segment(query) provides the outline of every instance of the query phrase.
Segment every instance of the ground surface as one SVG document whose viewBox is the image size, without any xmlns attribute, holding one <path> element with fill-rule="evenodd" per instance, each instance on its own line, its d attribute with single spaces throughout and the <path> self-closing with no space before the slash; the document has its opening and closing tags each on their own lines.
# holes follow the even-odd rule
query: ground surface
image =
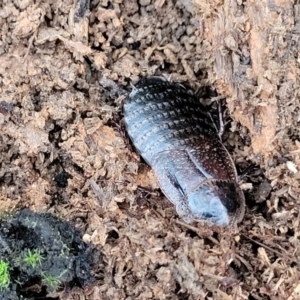
<svg viewBox="0 0 300 300">
<path fill-rule="evenodd" d="M 86 290 L 77 289 L 61 294 L 60 299 L 300 299 L 299 247 L 300 157 L 299 126 L 300 117 L 299 100 L 299 50 L 300 5 L 286 0 L 241 1 L 201 1 L 129 0 L 78 2 L 71 0 L 64 1 L 4 0 L 0 3 L 0 147 L 1 209 L 29 208 L 38 212 L 49 212 L 74 223 L 84 234 L 84 241 L 93 243 L 102 251 L 104 264 L 94 264 L 95 284 Z M 240 172 L 255 164 L 243 181 L 247 203 L 246 216 L 236 232 L 199 226 L 189 226 L 179 221 L 173 208 L 160 192 L 149 167 L 141 160 L 132 147 L 122 125 L 122 104 L 132 82 L 143 76 L 153 74 L 172 75 L 172 80 L 187 81 L 194 87 L 211 86 L 227 97 L 229 112 L 233 119 L 226 135 L 226 143 Z"/>
</svg>

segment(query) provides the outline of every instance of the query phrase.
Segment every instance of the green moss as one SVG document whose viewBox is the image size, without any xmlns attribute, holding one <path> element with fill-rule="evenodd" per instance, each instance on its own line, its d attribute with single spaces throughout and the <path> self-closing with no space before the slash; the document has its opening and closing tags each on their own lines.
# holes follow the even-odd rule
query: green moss
<svg viewBox="0 0 300 300">
<path fill-rule="evenodd" d="M 1 260 L 0 261 L 0 290 L 6 289 L 9 285 L 10 281 L 9 274 L 9 265 L 8 263 Z"/>
<path fill-rule="evenodd" d="M 56 291 L 59 287 L 61 285 L 61 281 L 56 277 L 52 275 L 48 274 L 43 274 L 42 277 L 43 284 L 46 285 L 49 291 Z"/>
<path fill-rule="evenodd" d="M 27 266 L 34 268 L 41 265 L 42 261 L 44 258 L 41 253 L 39 249 L 31 251 L 30 249 L 29 249 L 25 251 L 23 255 L 24 255 L 23 261 L 24 261 Z"/>
</svg>

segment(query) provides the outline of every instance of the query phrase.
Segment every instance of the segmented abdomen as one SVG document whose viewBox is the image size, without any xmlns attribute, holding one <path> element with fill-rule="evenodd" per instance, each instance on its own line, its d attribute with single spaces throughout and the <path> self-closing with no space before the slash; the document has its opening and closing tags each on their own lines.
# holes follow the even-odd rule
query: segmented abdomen
<svg viewBox="0 0 300 300">
<path fill-rule="evenodd" d="M 204 107 L 199 102 L 195 97 L 190 89 L 180 84 L 174 83 L 154 77 L 144 79 L 139 82 L 129 96 L 124 106 L 125 112 L 125 121 L 128 132 L 133 142 L 140 153 L 143 157 L 150 165 L 154 155 L 162 151 L 174 149 L 194 149 L 205 136 L 213 137 L 218 137 L 214 126 Z"/>
</svg>

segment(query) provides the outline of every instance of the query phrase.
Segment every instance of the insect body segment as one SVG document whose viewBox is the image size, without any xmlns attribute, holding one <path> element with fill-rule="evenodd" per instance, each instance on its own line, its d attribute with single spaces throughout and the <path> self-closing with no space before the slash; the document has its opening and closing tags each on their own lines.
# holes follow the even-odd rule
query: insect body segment
<svg viewBox="0 0 300 300">
<path fill-rule="evenodd" d="M 136 85 L 126 101 L 124 106 L 125 122 L 128 132 L 135 146 L 146 161 L 153 169 L 162 190 L 169 200 L 174 204 L 179 215 L 187 222 L 202 219 L 208 220 L 222 226 L 241 221 L 244 214 L 244 196 L 236 181 L 237 177 L 235 167 L 229 154 L 218 138 L 218 134 L 207 110 L 195 97 L 192 90 L 179 83 L 172 83 L 160 77 L 151 77 L 143 79 Z"/>
</svg>

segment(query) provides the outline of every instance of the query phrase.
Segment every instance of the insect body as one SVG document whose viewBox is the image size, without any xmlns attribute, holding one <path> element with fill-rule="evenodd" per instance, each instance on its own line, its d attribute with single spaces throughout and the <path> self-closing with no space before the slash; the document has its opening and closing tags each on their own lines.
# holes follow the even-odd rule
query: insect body
<svg viewBox="0 0 300 300">
<path fill-rule="evenodd" d="M 187 222 L 203 219 L 208 220 L 218 225 L 223 226 L 241 221 L 243 217 L 245 201 L 244 196 L 237 182 L 237 173 L 233 162 L 228 152 L 220 141 L 215 127 L 205 107 L 199 103 L 190 88 L 178 83 L 172 83 L 160 77 L 147 77 L 138 82 L 128 97 L 124 105 L 125 123 L 129 134 L 134 144 L 142 156 L 152 168 L 162 190 L 167 197 L 176 207 L 177 213 Z"/>
</svg>

